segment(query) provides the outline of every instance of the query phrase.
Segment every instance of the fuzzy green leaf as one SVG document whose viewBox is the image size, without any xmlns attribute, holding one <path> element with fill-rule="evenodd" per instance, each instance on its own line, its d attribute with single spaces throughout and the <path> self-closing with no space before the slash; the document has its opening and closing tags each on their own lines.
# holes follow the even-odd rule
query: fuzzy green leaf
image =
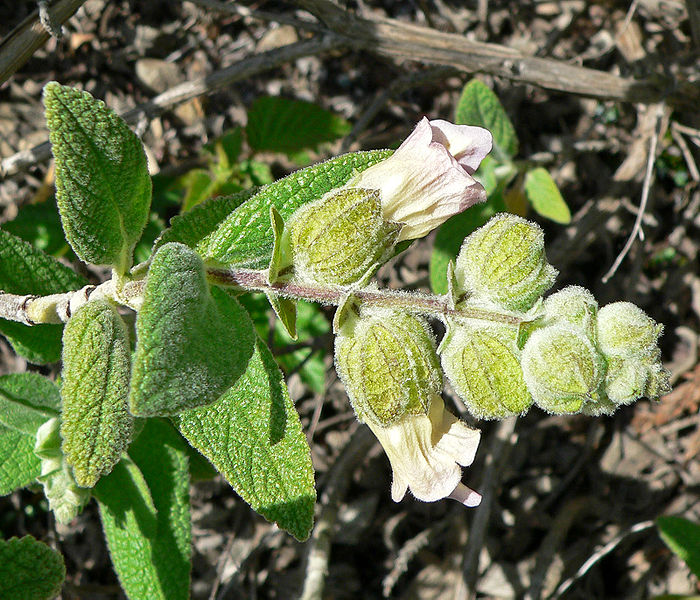
<svg viewBox="0 0 700 600">
<path fill-rule="evenodd" d="M 215 230 L 223 220 L 237 208 L 255 194 L 257 189 L 243 191 L 229 196 L 221 196 L 209 199 L 195 206 L 190 210 L 180 215 L 174 216 L 170 222 L 170 227 L 161 234 L 156 241 L 153 248 L 154 253 L 161 246 L 169 242 L 179 242 L 193 248 L 205 237 Z"/>
<path fill-rule="evenodd" d="M 21 373 L 5 375 L 0 377 L 0 423 L 4 426 L 29 436 L 34 437 L 38 428 L 49 419 L 60 415 L 61 401 L 59 389 L 52 381 L 36 373 Z"/>
<path fill-rule="evenodd" d="M 274 206 L 285 221 L 302 205 L 320 198 L 327 192 L 346 183 L 353 175 L 388 157 L 391 151 L 373 151 L 347 154 L 298 171 L 265 187 L 221 222 L 217 228 L 199 242 L 197 249 L 206 260 L 222 264 L 259 269 L 268 267 L 272 254 L 274 238 L 269 219 L 269 207 Z"/>
<path fill-rule="evenodd" d="M 670 516 L 665 516 L 657 518 L 657 525 L 659 529 L 661 537 L 668 547 L 686 563 L 693 574 L 700 577 L 700 524 L 691 521 L 682 517 Z"/>
<path fill-rule="evenodd" d="M 246 128 L 247 140 L 254 151 L 269 151 L 293 154 L 305 149 L 314 149 L 319 143 L 332 141 L 349 133 L 352 127 L 346 120 L 312 103 L 280 97 L 263 97 L 256 100 L 248 112 L 248 120 Z"/>
<path fill-rule="evenodd" d="M 60 593 L 66 574 L 63 557 L 44 543 L 40 542 L 31 536 L 26 536 L 21 538 L 12 538 L 6 541 L 0 539 L 0 597 L 4 600 L 50 600 Z"/>
<path fill-rule="evenodd" d="M 300 348 L 292 352 L 284 352 L 285 347 L 294 344 L 296 340 L 289 335 L 280 319 L 275 319 L 270 333 L 269 304 L 263 294 L 245 294 L 240 297 L 240 301 L 250 315 L 260 338 L 266 340 L 272 338 L 274 347 L 283 351 L 275 357 L 284 373 L 297 372 L 304 383 L 316 393 L 321 394 L 325 389 L 325 379 L 327 367 L 324 361 L 325 353 L 322 348 L 316 348 L 312 345 Z M 296 302 L 296 311 L 295 332 L 299 340 L 306 341 L 328 335 L 331 327 L 320 305 L 301 300 Z"/>
<path fill-rule="evenodd" d="M 541 167 L 538 167 L 528 172 L 525 178 L 524 186 L 527 197 L 533 208 L 538 214 L 557 223 L 564 224 L 570 223 L 571 219 L 571 213 L 556 184 L 547 170 Z"/>
<path fill-rule="evenodd" d="M 0 228 L 0 289 L 7 293 L 45 295 L 79 289 L 88 283 L 85 279 L 67 267 L 23 240 L 5 231 Z M 43 364 L 60 360 L 62 325 L 38 325 L 31 327 L 17 322 L 0 319 L 0 333 L 8 339 L 17 353 L 25 357 L 33 363 Z"/>
<path fill-rule="evenodd" d="M 252 353 L 254 334 L 252 325 L 245 311 L 235 299 L 218 289 L 209 289 L 202 261 L 196 253 L 183 244 L 169 243 L 160 248 L 153 259 L 144 291 L 144 301 L 136 322 L 138 340 L 133 372 L 130 406 L 132 414 L 139 416 L 172 415 L 187 409 L 213 402 L 234 383 L 245 370 L 247 362 Z"/>
<path fill-rule="evenodd" d="M 44 89 L 44 102 L 56 168 L 56 196 L 66 237 L 77 255 L 86 262 L 101 265 L 112 265 L 122 274 L 130 267 L 134 247 L 146 225 L 151 201 L 151 181 L 148 173 L 146 157 L 141 142 L 118 115 L 87 93 L 51 82 Z"/>
<path fill-rule="evenodd" d="M 106 539 L 114 567 L 123 588 L 130 600 L 188 600 L 191 566 L 188 462 L 186 450 L 181 438 L 166 421 L 148 420 L 142 432 L 128 450 L 133 463 L 126 461 L 119 462 L 110 475 L 101 479 L 95 489 Z"/>
<path fill-rule="evenodd" d="M 63 441 L 62 449 L 68 463 L 72 466 L 76 482 L 82 487 L 93 487 L 101 477 L 111 471 L 130 441 L 133 427 L 133 418 L 128 411 L 130 364 L 130 347 L 126 326 L 116 310 L 104 301 L 95 301 L 84 305 L 71 317 L 64 330 L 62 399 L 63 403 L 61 434 Z"/>
<path fill-rule="evenodd" d="M 34 452 L 34 438 L 0 425 L 0 496 L 7 495 L 22 487 L 29 485 L 40 475 L 40 460 Z"/>
<path fill-rule="evenodd" d="M 44 493 L 49 503 L 49 508 L 53 511 L 57 521 L 62 524 L 67 524 L 76 517 L 92 496 L 89 490 L 77 485 L 71 468 L 67 462 L 61 448 L 62 444 L 60 433 L 60 420 L 56 417 L 47 421 L 38 429 L 34 451 L 41 460 L 41 475 L 37 478 L 44 488 Z"/>
<path fill-rule="evenodd" d="M 296 301 L 280 297 L 274 293 L 268 292 L 266 295 L 271 306 L 286 332 L 293 341 L 298 338 L 296 331 Z"/>
<path fill-rule="evenodd" d="M 214 404 L 182 413 L 178 417 L 179 428 L 188 441 L 213 463 L 240 496 L 257 512 L 301 540 L 307 539 L 312 526 L 314 505 L 316 497 L 310 451 L 294 406 L 289 396 L 282 376 L 272 355 L 262 341 L 258 339 L 254 353 L 243 376 Z"/>
<path fill-rule="evenodd" d="M 273 234 L 273 247 L 271 259 L 268 268 L 267 280 L 270 285 L 278 279 L 279 272 L 283 265 L 285 251 L 284 235 L 285 224 L 280 214 L 274 206 L 270 206 L 270 221 Z"/>
<path fill-rule="evenodd" d="M 473 79 L 464 87 L 455 112 L 455 123 L 483 127 L 491 131 L 493 138 L 493 144 L 492 155 L 501 163 L 509 162 L 518 153 L 518 139 L 512 123 L 499 99 L 494 92 L 478 79 Z"/>
</svg>

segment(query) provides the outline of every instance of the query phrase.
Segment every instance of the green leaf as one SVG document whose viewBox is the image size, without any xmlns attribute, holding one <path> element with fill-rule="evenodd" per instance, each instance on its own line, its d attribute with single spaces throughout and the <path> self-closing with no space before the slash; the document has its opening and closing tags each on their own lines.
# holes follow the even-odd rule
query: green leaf
<svg viewBox="0 0 700 600">
<path fill-rule="evenodd" d="M 280 97 L 263 97 L 256 100 L 248 112 L 248 122 L 246 128 L 246 133 L 249 144 L 254 151 L 271 151 L 292 154 L 304 149 L 314 149 L 319 143 L 332 141 L 349 133 L 352 127 L 346 120 L 312 103 Z"/>
<path fill-rule="evenodd" d="M 271 259 L 274 239 L 269 220 L 269 207 L 274 206 L 285 221 L 302 205 L 320 198 L 327 192 L 346 183 L 353 175 L 388 157 L 391 151 L 371 151 L 347 154 L 296 172 L 263 188 L 248 201 L 236 209 L 209 234 L 198 243 L 197 249 L 206 260 L 222 264 L 259 269 L 267 268 Z"/>
<path fill-rule="evenodd" d="M 85 279 L 63 264 L 19 238 L 5 231 L 0 228 L 0 289 L 7 293 L 45 295 L 79 289 L 88 283 Z"/>
<path fill-rule="evenodd" d="M 262 341 L 258 339 L 254 353 L 243 376 L 215 404 L 181 413 L 177 420 L 180 430 L 190 443 L 212 462 L 239 495 L 257 512 L 301 540 L 307 539 L 312 526 L 314 505 L 316 497 L 310 451 L 297 414 L 289 396 L 283 379 L 272 355 Z"/>
<path fill-rule="evenodd" d="M 87 93 L 51 82 L 44 87 L 44 102 L 46 109 L 46 118 L 55 159 L 57 200 L 66 238 L 78 256 L 88 263 L 114 266 L 119 273 L 125 273 L 131 265 L 132 251 L 146 224 L 151 200 L 151 183 L 145 154 L 141 142 L 118 115 Z"/>
<path fill-rule="evenodd" d="M 38 428 L 49 419 L 60 415 L 61 401 L 59 389 L 52 381 L 36 373 L 20 373 L 0 376 L 0 423 L 4 426 L 29 436 L 34 437 Z"/>
<path fill-rule="evenodd" d="M 78 289 L 88 283 L 85 279 L 61 263 L 19 238 L 5 231 L 0 228 L 0 289 L 7 293 L 20 294 L 48 295 Z M 30 327 L 21 323 L 0 319 L 0 333 L 8 339 L 17 353 L 34 363 L 43 364 L 60 360 L 62 325 L 38 325 Z"/>
<path fill-rule="evenodd" d="M 541 167 L 529 171 L 526 175 L 524 187 L 526 195 L 534 210 L 542 216 L 560 224 L 567 224 L 571 222 L 571 213 L 556 184 L 547 170 Z"/>
<path fill-rule="evenodd" d="M 34 452 L 34 438 L 0 425 L 0 496 L 4 496 L 30 484 L 40 475 L 40 459 Z"/>
<path fill-rule="evenodd" d="M 222 135 L 212 146 L 205 148 L 215 154 L 218 160 L 218 168 L 224 171 L 230 171 L 234 166 L 238 160 L 242 149 L 243 131 L 241 127 L 235 127 Z"/>
<path fill-rule="evenodd" d="M 40 542 L 31 536 L 25 536 L 21 538 L 12 538 L 6 541 L 0 539 L 0 597 L 4 600 L 50 600 L 54 598 L 60 593 L 66 574 L 63 557 L 44 543 Z"/>
<path fill-rule="evenodd" d="M 500 101 L 494 92 L 478 79 L 473 79 L 464 87 L 455 112 L 455 123 L 483 127 L 491 131 L 493 138 L 493 146 L 492 155 L 501 163 L 509 162 L 518 153 L 518 139 L 512 123 Z"/>
<path fill-rule="evenodd" d="M 181 438 L 167 422 L 152 419 L 147 421 L 143 431 L 130 447 L 129 454 L 134 464 L 124 461 L 117 464 L 111 474 L 100 480 L 95 489 L 106 539 L 114 567 L 124 591 L 131 600 L 187 600 L 189 596 L 191 562 L 190 549 L 189 479 L 187 454 Z"/>
<path fill-rule="evenodd" d="M 435 294 L 444 294 L 448 292 L 447 271 L 448 263 L 456 258 L 465 237 L 484 224 L 495 214 L 504 209 L 501 197 L 492 197 L 485 203 L 476 205 L 465 211 L 452 217 L 439 228 L 434 240 L 434 246 L 430 261 L 429 270 L 431 289 Z"/>
<path fill-rule="evenodd" d="M 661 537 L 668 547 L 687 564 L 693 574 L 700 577 L 700 524 L 691 521 L 682 517 L 670 516 L 664 516 L 657 519 L 657 524 Z"/>
<path fill-rule="evenodd" d="M 280 320 L 275 318 L 272 334 L 276 360 L 285 373 L 298 372 L 302 380 L 313 392 L 320 394 L 324 392 L 327 366 L 324 360 L 325 354 L 322 348 L 314 347 L 313 341 L 328 334 L 330 330 L 330 325 L 321 307 L 317 304 L 301 300 L 296 302 L 297 316 L 295 326 L 298 339 L 309 342 L 309 346 L 299 348 L 291 352 L 284 351 L 290 345 L 298 346 L 295 339 L 291 337 Z M 241 302 L 252 318 L 258 335 L 263 339 L 269 339 L 270 331 L 269 306 L 262 294 L 245 294 L 240 297 Z"/>
<path fill-rule="evenodd" d="M 55 201 L 51 199 L 35 204 L 28 204 L 21 206 L 16 217 L 1 226 L 4 230 L 32 244 L 35 248 L 54 256 L 63 256 L 69 253 L 73 256 L 67 243 L 61 225 L 60 219 Z"/>
<path fill-rule="evenodd" d="M 173 242 L 179 242 L 193 248 L 205 237 L 217 228 L 222 221 L 238 207 L 255 194 L 256 190 L 246 190 L 233 195 L 211 198 L 197 205 L 186 213 L 173 217 L 168 228 L 157 238 L 153 248 L 153 252 L 166 243 Z"/>
<path fill-rule="evenodd" d="M 189 211 L 195 206 L 201 203 L 211 196 L 217 186 L 217 182 L 213 181 L 209 172 L 203 169 L 193 169 L 179 179 L 185 190 L 185 196 L 183 200 L 183 212 Z"/>
<path fill-rule="evenodd" d="M 131 413 L 138 416 L 172 415 L 187 409 L 213 402 L 234 383 L 245 370 L 247 362 L 253 351 L 254 332 L 246 312 L 235 299 L 218 289 L 209 289 L 202 261 L 196 253 L 183 244 L 169 243 L 159 249 L 152 262 L 145 287 L 143 305 L 136 320 L 137 345 L 134 363 L 130 404 Z"/>
<path fill-rule="evenodd" d="M 130 442 L 133 429 L 133 418 L 128 411 L 130 364 L 130 347 L 126 325 L 114 308 L 104 301 L 95 301 L 82 306 L 69 320 L 64 331 L 62 386 L 61 393 L 63 404 L 61 431 L 63 442 L 62 449 L 67 461 L 73 468 L 74 476 L 78 486 L 92 488 L 101 477 L 110 472 Z"/>
<path fill-rule="evenodd" d="M 286 332 L 293 341 L 298 338 L 296 331 L 296 301 L 280 297 L 272 292 L 267 292 L 266 295 L 271 306 Z"/>
</svg>

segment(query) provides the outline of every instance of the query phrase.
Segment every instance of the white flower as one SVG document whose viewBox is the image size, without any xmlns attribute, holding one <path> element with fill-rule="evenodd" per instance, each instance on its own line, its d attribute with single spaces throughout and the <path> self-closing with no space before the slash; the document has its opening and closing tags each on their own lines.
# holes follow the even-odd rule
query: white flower
<svg viewBox="0 0 700 600">
<path fill-rule="evenodd" d="M 488 130 L 478 127 L 455 125 L 446 121 L 423 118 L 413 131 L 392 156 L 362 172 L 348 182 L 345 186 L 380 190 L 383 219 L 404 224 L 397 241 L 422 237 L 454 215 L 460 213 L 474 204 L 486 200 L 486 190 L 471 176 L 492 147 L 492 136 Z"/>
<path fill-rule="evenodd" d="M 461 466 L 469 466 L 474 458 L 480 441 L 480 431 L 469 427 L 445 409 L 441 395 L 434 394 L 427 415 L 406 415 L 399 422 L 386 427 L 367 421 L 368 425 L 382 445 L 390 461 L 393 470 L 392 499 L 398 503 L 409 488 L 417 499 L 428 502 L 450 497 L 469 507 L 478 506 L 482 498 L 479 494 L 461 483 Z"/>
</svg>

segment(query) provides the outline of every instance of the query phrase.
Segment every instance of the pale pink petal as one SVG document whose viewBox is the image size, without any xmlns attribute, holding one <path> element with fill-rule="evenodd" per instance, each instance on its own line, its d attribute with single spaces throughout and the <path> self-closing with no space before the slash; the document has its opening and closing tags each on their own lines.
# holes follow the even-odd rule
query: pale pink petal
<svg viewBox="0 0 700 600">
<path fill-rule="evenodd" d="M 468 507 L 477 507 L 481 502 L 482 496 L 473 490 L 460 483 L 448 497 L 457 501 Z"/>
<path fill-rule="evenodd" d="M 456 125 L 444 120 L 434 120 L 430 122 L 433 141 L 444 145 L 462 167 L 466 168 L 470 174 L 476 171 L 484 157 L 491 151 L 493 142 L 491 132 L 481 127 L 461 125 Z"/>
<path fill-rule="evenodd" d="M 469 464 L 473 459 L 480 436 L 479 432 L 468 427 L 445 409 L 443 399 L 437 393 L 432 400 L 428 415 L 408 415 L 399 422 L 389 426 L 368 422 L 369 426 L 377 437 L 389 458 L 393 470 L 392 499 L 398 502 L 403 498 L 408 488 L 417 499 L 430 502 L 462 494 L 465 505 L 470 506 L 477 501 L 478 493 L 469 494 L 461 483 L 462 470 L 460 464 Z"/>
<path fill-rule="evenodd" d="M 403 224 L 398 241 L 422 237 L 454 215 L 462 212 L 474 204 L 486 200 L 485 190 L 471 175 L 491 148 L 491 134 L 482 128 L 450 124 L 446 121 L 429 121 L 424 117 L 392 156 L 362 172 L 347 183 L 348 187 L 379 190 L 382 204 L 382 213 L 385 220 Z"/>
</svg>

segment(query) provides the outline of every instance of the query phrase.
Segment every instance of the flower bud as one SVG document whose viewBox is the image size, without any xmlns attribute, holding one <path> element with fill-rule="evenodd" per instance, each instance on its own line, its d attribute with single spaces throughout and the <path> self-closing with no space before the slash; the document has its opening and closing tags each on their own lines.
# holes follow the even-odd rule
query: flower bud
<svg viewBox="0 0 700 600">
<path fill-rule="evenodd" d="M 605 360 L 582 330 L 566 324 L 555 324 L 535 331 L 528 340 L 523 348 L 521 364 L 525 381 L 535 403 L 541 408 L 553 414 L 577 413 L 587 401 L 596 399 L 599 395 L 599 388 L 605 374 Z"/>
<path fill-rule="evenodd" d="M 336 337 L 335 350 L 336 369 L 345 386 L 359 420 L 385 427 L 395 423 L 406 415 L 427 414 L 429 407 L 430 398 L 442 391 L 442 375 L 434 344 L 427 325 L 422 319 L 406 313 L 382 309 L 373 311 L 363 310 L 360 316 L 347 318 Z"/>
<path fill-rule="evenodd" d="M 454 389 L 465 403 L 470 413 L 479 418 L 490 419 L 501 419 L 511 415 L 526 412 L 532 403 L 532 398 L 525 384 L 519 362 L 519 352 L 516 344 L 517 330 L 501 325 L 477 326 L 461 323 L 449 323 L 450 329 L 440 348 L 442 366 Z"/>
<path fill-rule="evenodd" d="M 564 320 L 581 329 L 590 336 L 594 333 L 595 319 L 598 308 L 597 302 L 591 293 L 583 287 L 577 286 L 568 286 L 545 299 L 543 305 L 545 318 L 548 323 Z"/>
<path fill-rule="evenodd" d="M 637 358 L 626 359 L 618 357 L 609 357 L 604 386 L 608 398 L 616 405 L 623 405 L 632 403 L 644 395 L 650 373 L 649 367 Z"/>
<path fill-rule="evenodd" d="M 50 508 L 54 513 L 56 520 L 62 524 L 67 524 L 77 516 L 90 499 L 91 495 L 90 490 L 78 486 L 73 476 L 73 472 L 61 450 L 60 423 L 59 418 L 51 418 L 38 428 L 36 436 L 35 452 L 41 461 L 41 474 L 37 479 L 42 486 Z"/>
<path fill-rule="evenodd" d="M 380 197 L 378 191 L 358 188 L 343 188 L 329 192 L 321 199 L 303 206 L 293 214 L 288 223 L 290 249 L 296 277 L 303 281 L 340 285 L 348 285 L 361 280 L 367 273 L 390 257 L 401 226 L 395 223 L 386 222 L 382 216 Z"/>
<path fill-rule="evenodd" d="M 657 348 L 657 341 L 664 327 L 658 324 L 643 311 L 635 305 L 629 302 L 617 302 L 604 306 L 599 312 L 597 318 L 597 341 L 602 352 L 607 356 L 636 357 L 651 356 Z"/>
<path fill-rule="evenodd" d="M 508 310 L 525 311 L 553 284 L 557 271 L 547 262 L 544 249 L 544 233 L 538 225 L 511 214 L 503 213 L 496 216 L 465 239 L 457 258 L 455 272 L 460 290 L 484 298 Z"/>
</svg>

